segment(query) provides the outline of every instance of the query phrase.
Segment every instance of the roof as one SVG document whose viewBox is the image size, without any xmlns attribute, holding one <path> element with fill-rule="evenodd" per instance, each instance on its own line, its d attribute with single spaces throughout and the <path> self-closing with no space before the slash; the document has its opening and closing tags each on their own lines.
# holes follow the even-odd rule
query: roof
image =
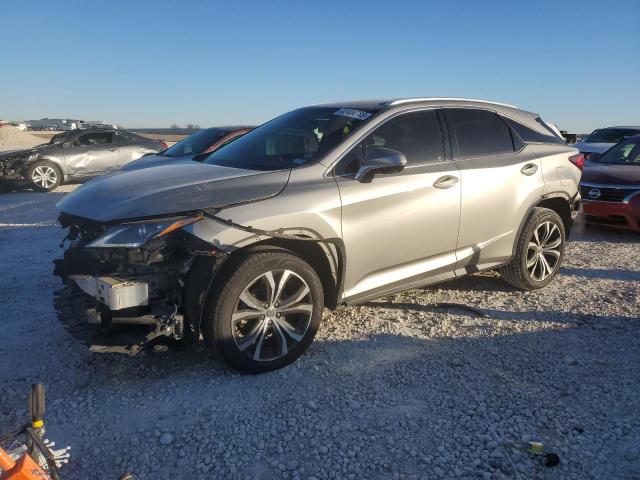
<svg viewBox="0 0 640 480">
<path fill-rule="evenodd" d="M 337 108 L 350 108 L 368 110 L 376 110 L 389 107 L 411 104 L 427 104 L 439 105 L 446 104 L 447 106 L 464 105 L 475 105 L 494 106 L 518 110 L 518 107 L 511 105 L 492 101 L 475 99 L 452 97 L 416 97 L 412 98 L 401 98 L 381 99 L 361 100 L 338 102 L 314 105 L 319 106 Z"/>
<path fill-rule="evenodd" d="M 393 98 L 375 99 L 357 100 L 316 104 L 318 106 L 328 106 L 326 107 L 339 106 L 343 107 L 350 106 L 363 108 L 370 107 L 383 107 L 411 103 L 440 103 L 444 102 L 477 103 L 483 103 L 504 106 L 512 108 L 518 108 L 518 107 L 508 104 L 488 100 L 464 98 L 465 97 L 408 97 L 406 98 Z"/>
<path fill-rule="evenodd" d="M 519 108 L 508 104 L 485 100 L 474 99 L 454 97 L 419 97 L 417 98 L 397 98 L 386 103 L 391 106 L 410 103 L 420 103 L 424 102 L 429 103 L 453 102 L 468 103 L 468 102 L 475 103 L 481 103 L 501 106 L 513 108 Z"/>
</svg>

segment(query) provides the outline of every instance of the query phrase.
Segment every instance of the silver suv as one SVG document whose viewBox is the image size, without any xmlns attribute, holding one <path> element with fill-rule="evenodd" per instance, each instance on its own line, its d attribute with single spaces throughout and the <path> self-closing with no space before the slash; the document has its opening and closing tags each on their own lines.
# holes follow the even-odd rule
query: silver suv
<svg viewBox="0 0 640 480">
<path fill-rule="evenodd" d="M 379 296 L 444 281 L 485 269 L 499 269 L 507 283 L 524 290 L 543 288 L 558 274 L 577 205 L 582 156 L 565 142 L 537 115 L 504 104 L 462 99 L 422 98 L 319 105 L 298 109 L 272 120 L 210 155 L 205 161 L 155 167 L 103 177 L 80 188 L 59 203 L 61 225 L 68 229 L 69 248 L 57 265 L 57 272 L 95 300 L 90 317 L 105 329 L 115 324 L 147 324 L 145 341 L 132 345 L 94 347 L 104 351 L 137 352 L 146 342 L 163 336 L 179 347 L 203 338 L 235 368 L 249 372 L 264 372 L 285 366 L 304 353 L 318 330 L 324 309 L 354 304 Z"/>
</svg>

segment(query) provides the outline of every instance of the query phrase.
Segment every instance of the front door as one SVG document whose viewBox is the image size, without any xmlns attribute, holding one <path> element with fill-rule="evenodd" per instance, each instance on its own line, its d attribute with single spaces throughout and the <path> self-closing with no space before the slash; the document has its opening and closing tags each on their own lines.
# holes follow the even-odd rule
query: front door
<svg viewBox="0 0 640 480">
<path fill-rule="evenodd" d="M 74 176 L 89 176 L 99 174 L 117 168 L 118 160 L 118 148 L 114 143 L 113 134 L 111 131 L 88 132 L 80 135 L 74 139 L 70 148 L 65 148 L 65 159 L 69 175 Z"/>
<path fill-rule="evenodd" d="M 459 171 L 453 162 L 447 160 L 440 121 L 436 109 L 406 113 L 392 118 L 378 127 L 340 161 L 334 172 L 342 201 L 342 229 L 346 252 L 347 264 L 344 292 L 345 299 L 355 301 L 384 292 L 437 281 L 452 277 L 456 260 L 455 253 L 459 225 L 460 195 Z M 369 147 L 387 147 L 404 153 L 408 163 L 400 173 L 375 175 L 369 183 L 360 183 L 353 176 Z"/>
</svg>

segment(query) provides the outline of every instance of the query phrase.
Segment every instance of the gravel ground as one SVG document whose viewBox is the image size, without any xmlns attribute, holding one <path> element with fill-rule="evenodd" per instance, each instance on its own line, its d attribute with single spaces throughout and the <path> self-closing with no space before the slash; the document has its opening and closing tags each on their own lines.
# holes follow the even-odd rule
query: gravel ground
<svg viewBox="0 0 640 480">
<path fill-rule="evenodd" d="M 19 192 L 0 194 L 0 322 L 3 340 L 0 346 L 0 432 L 16 426 L 26 419 L 26 395 L 31 382 L 44 381 L 48 388 L 48 436 L 59 445 L 71 445 L 72 459 L 63 470 L 64 479 L 113 479 L 126 470 L 143 479 L 277 478 L 324 479 L 362 478 L 551 479 L 640 479 L 640 354 L 638 348 L 640 328 L 640 235 L 577 225 L 560 276 L 542 292 L 522 293 L 506 287 L 494 273 L 479 274 L 436 287 L 410 291 L 328 314 L 312 347 L 300 361 L 281 371 L 259 376 L 242 376 L 227 369 L 219 358 L 203 349 L 178 353 L 150 351 L 136 358 L 91 354 L 61 327 L 52 304 L 59 281 L 51 275 L 51 260 L 59 255 L 60 230 L 55 225 L 54 205 L 65 193 L 40 194 Z M 511 446 L 514 441 L 540 440 L 561 458 L 558 466 L 550 467 Z M 432 307 L 436 302 L 459 302 L 485 309 L 492 319 L 480 318 L 467 311 Z"/>
</svg>

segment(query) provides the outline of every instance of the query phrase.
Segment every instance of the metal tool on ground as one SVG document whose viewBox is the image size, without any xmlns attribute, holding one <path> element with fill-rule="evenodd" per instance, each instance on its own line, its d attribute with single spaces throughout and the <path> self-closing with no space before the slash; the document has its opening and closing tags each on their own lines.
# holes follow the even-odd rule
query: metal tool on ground
<svg viewBox="0 0 640 480">
<path fill-rule="evenodd" d="M 0 435 L 0 444 L 4 443 L 17 438 L 22 435 L 27 436 L 26 447 L 18 448 L 12 455 L 0 447 L 0 470 L 1 468 L 0 480 L 60 480 L 59 472 L 55 457 L 43 440 L 42 436 L 44 432 L 45 393 L 43 384 L 32 385 L 29 397 L 29 409 L 31 416 L 31 424 L 26 424 L 16 430 L 5 435 Z"/>
<path fill-rule="evenodd" d="M 551 467 L 557 466 L 560 462 L 560 458 L 556 453 L 548 451 L 542 442 L 534 441 L 509 441 L 502 444 L 506 447 L 510 447 L 540 458 L 544 458 L 544 466 Z"/>
</svg>

